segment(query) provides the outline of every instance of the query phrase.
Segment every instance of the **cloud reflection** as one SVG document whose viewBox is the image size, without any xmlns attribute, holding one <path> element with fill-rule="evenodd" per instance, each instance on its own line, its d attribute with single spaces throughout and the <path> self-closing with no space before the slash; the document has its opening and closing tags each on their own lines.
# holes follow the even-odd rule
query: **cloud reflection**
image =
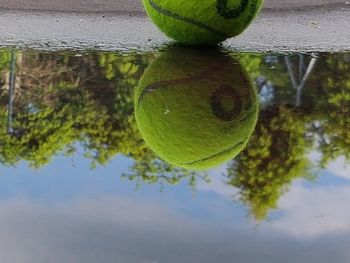
<svg viewBox="0 0 350 263">
<path fill-rule="evenodd" d="M 53 263 L 60 262 L 124 262 L 129 263 L 174 262 L 232 262 L 232 258 L 237 262 L 300 262 L 311 259 L 314 262 L 346 262 L 350 257 L 345 245 L 350 239 L 347 235 L 350 213 L 346 212 L 346 201 L 350 194 L 347 187 L 335 194 L 336 189 L 324 189 L 307 192 L 302 186 L 298 186 L 282 199 L 281 206 L 285 212 L 283 216 L 276 220 L 258 227 L 234 220 L 234 215 L 228 222 L 209 222 L 203 217 L 199 218 L 177 211 L 165 203 L 154 201 L 138 201 L 126 198 L 106 197 L 95 199 L 81 199 L 70 202 L 69 205 L 57 205 L 49 207 L 23 199 L 0 202 L 0 262 L 26 263 L 49 262 Z M 316 219 L 321 211 L 325 217 Z M 324 238 L 317 238 L 319 234 L 324 234 Z M 227 214 L 231 211 L 220 211 Z"/>
</svg>

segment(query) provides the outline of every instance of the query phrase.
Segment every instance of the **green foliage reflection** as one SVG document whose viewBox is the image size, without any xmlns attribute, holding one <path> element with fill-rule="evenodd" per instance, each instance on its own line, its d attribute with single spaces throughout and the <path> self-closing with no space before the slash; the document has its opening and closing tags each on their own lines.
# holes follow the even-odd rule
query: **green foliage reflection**
<svg viewBox="0 0 350 263">
<path fill-rule="evenodd" d="M 193 186 L 198 177 L 208 181 L 207 175 L 176 168 L 158 159 L 142 140 L 134 119 L 133 110 L 134 90 L 144 70 L 154 58 L 153 54 L 139 54 L 95 53 L 79 55 L 71 53 L 33 53 L 29 52 L 17 53 L 16 58 L 17 66 L 13 107 L 9 107 L 9 80 L 11 53 L 6 50 L 0 50 L 0 162 L 4 165 L 14 166 L 24 159 L 35 169 L 45 165 L 57 154 L 73 155 L 77 150 L 83 149 L 84 156 L 91 160 L 91 166 L 105 165 L 116 155 L 124 155 L 134 160 L 133 165 L 128 173 L 124 175 L 127 179 L 139 182 L 176 184 L 186 179 Z M 325 167 L 331 162 L 342 155 L 350 162 L 350 69 L 349 56 L 338 54 L 320 56 L 313 74 L 309 78 L 302 93 L 298 94 L 292 86 L 284 56 L 265 56 L 249 54 L 234 54 L 256 81 L 263 102 L 257 127 L 246 149 L 227 165 L 226 184 L 239 189 L 241 201 L 248 206 L 253 217 L 259 220 L 266 218 L 270 210 L 277 207 L 279 198 L 297 178 L 313 178 L 312 170 Z M 320 163 L 310 163 L 308 156 L 313 151 L 318 151 L 321 155 Z M 297 70 L 300 66 L 297 57 L 290 58 L 291 69 Z M 311 56 L 304 56 L 304 61 L 309 62 Z M 297 105 L 297 95 L 301 104 Z"/>
</svg>

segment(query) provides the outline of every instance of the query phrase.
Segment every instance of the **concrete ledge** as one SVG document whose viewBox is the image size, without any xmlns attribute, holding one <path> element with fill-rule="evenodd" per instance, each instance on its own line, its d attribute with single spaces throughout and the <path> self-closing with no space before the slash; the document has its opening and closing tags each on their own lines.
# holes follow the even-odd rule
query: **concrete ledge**
<svg viewBox="0 0 350 263">
<path fill-rule="evenodd" d="M 69 1 L 63 0 L 58 0 L 56 7 L 61 3 L 63 9 L 54 11 L 10 10 L 0 10 L 0 46 L 14 46 L 22 48 L 47 49 L 88 49 L 128 51 L 132 50 L 141 52 L 153 49 L 171 43 L 148 19 L 141 10 L 141 3 L 128 0 L 121 3 L 116 10 L 111 12 L 103 11 L 112 2 L 96 1 L 84 1 L 90 12 L 84 12 L 82 5 L 78 13 L 64 11 Z M 297 0 L 285 2 L 296 6 L 292 8 L 277 8 L 282 5 L 277 0 L 270 0 L 270 5 L 276 8 L 265 8 L 255 22 L 242 34 L 223 43 L 224 46 L 232 50 L 247 51 L 271 51 L 275 52 L 288 51 L 350 51 L 350 4 L 336 4 L 337 0 L 332 1 L 332 5 L 325 5 L 323 0 L 315 0 L 314 5 L 300 8 L 301 1 Z M 35 1 L 41 8 L 45 7 L 38 4 L 42 0 L 22 0 L 24 5 Z M 73 1 L 70 11 L 77 7 L 77 3 Z M 4 5 L 9 0 L 0 0 L 0 6 Z M 92 13 L 91 7 L 96 7 Z"/>
<path fill-rule="evenodd" d="M 72 12 L 113 12 L 120 11 L 133 13 L 136 12 L 143 12 L 142 4 L 142 0 L 0 0 L 0 8 L 10 10 L 33 11 L 49 11 L 53 12 L 57 11 Z M 298 8 L 306 6 L 310 7 L 313 6 L 320 6 L 341 5 L 347 1 L 345 0 L 272 0 L 265 0 L 264 8 L 269 9 L 283 9 Z"/>
</svg>

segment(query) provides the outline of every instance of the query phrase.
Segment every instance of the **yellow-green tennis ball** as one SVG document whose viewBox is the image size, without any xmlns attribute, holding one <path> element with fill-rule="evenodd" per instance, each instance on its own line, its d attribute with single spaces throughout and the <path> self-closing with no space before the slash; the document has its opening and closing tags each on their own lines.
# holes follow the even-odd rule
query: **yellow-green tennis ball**
<svg viewBox="0 0 350 263">
<path fill-rule="evenodd" d="M 160 56 L 145 72 L 136 91 L 135 98 L 135 115 L 138 127 L 146 143 L 158 156 L 172 165 L 192 169 L 206 169 L 216 166 L 233 158 L 244 148 L 255 127 L 258 114 L 258 102 L 257 95 L 252 82 L 247 73 L 236 60 L 229 56 L 214 50 L 182 49 L 172 49 Z"/>
<path fill-rule="evenodd" d="M 162 31 L 169 37 L 181 43 L 191 45 L 212 45 L 223 41 L 239 34 L 244 31 L 257 15 L 261 7 L 263 0 L 143 0 L 146 11 L 148 15 L 159 28 Z"/>
</svg>

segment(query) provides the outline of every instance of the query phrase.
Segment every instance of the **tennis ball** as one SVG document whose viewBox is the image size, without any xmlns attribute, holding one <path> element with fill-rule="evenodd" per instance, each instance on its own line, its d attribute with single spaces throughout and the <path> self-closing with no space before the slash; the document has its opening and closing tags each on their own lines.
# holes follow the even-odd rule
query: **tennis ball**
<svg viewBox="0 0 350 263">
<path fill-rule="evenodd" d="M 259 11 L 262 4 L 263 0 L 143 0 L 146 11 L 148 15 L 159 28 L 162 31 L 169 37 L 181 43 L 189 45 L 211 45 L 216 44 L 239 34 L 244 31 L 253 20 Z"/>
<path fill-rule="evenodd" d="M 153 62 L 146 70 L 135 93 L 135 116 L 138 127 L 147 145 L 162 159 L 175 166 L 191 169 L 207 169 L 218 165 L 235 157 L 245 146 L 255 127 L 258 114 L 258 101 L 256 92 L 252 82 L 247 73 L 236 60 L 215 50 L 180 49 L 176 48 L 166 52 Z"/>
</svg>

